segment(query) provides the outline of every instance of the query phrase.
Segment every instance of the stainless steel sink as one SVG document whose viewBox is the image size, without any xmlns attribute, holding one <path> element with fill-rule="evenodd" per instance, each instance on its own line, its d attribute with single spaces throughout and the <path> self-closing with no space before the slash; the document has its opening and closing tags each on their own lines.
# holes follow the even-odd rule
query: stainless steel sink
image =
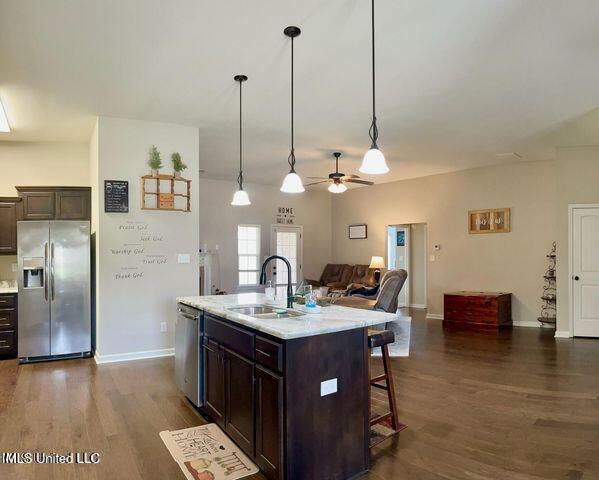
<svg viewBox="0 0 599 480">
<path fill-rule="evenodd" d="M 304 313 L 282 308 L 265 305 L 245 305 L 239 306 L 228 307 L 227 310 L 253 317 L 257 319 L 274 319 L 295 317 L 304 315 Z"/>
</svg>

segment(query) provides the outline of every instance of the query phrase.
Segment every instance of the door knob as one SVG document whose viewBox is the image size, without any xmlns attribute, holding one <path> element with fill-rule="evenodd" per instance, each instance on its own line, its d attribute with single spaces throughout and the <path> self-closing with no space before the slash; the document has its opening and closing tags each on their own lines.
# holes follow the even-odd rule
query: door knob
<svg viewBox="0 0 599 480">
<path fill-rule="evenodd" d="M 579 281 L 579 276 L 574 276 L 574 280 L 577 281 Z"/>
</svg>

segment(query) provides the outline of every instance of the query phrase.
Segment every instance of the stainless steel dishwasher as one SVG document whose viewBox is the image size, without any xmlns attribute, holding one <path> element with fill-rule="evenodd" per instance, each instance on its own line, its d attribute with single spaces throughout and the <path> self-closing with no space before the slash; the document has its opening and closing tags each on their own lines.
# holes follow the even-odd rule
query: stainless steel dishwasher
<svg viewBox="0 0 599 480">
<path fill-rule="evenodd" d="M 201 312 L 194 308 L 178 303 L 175 333 L 175 367 L 176 383 L 180 389 L 185 395 L 195 406 L 199 407 L 203 404 L 202 385 L 202 343 Z"/>
</svg>

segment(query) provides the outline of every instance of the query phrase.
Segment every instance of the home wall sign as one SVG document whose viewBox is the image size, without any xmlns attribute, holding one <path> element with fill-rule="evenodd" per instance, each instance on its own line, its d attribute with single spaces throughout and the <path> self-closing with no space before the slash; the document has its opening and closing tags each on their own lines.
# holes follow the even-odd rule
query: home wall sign
<svg viewBox="0 0 599 480">
<path fill-rule="evenodd" d="M 285 224 L 289 225 L 294 224 L 295 215 L 293 207 L 278 207 L 277 210 L 276 224 Z"/>
<path fill-rule="evenodd" d="M 496 209 L 476 210 L 468 212 L 469 232 L 471 234 L 494 233 L 506 233 L 510 232 L 510 208 L 502 208 Z"/>
<path fill-rule="evenodd" d="M 128 181 L 116 180 L 104 180 L 104 211 L 107 213 L 129 213 L 129 194 Z"/>
<path fill-rule="evenodd" d="M 365 224 L 357 224 L 355 225 L 350 225 L 348 228 L 348 233 L 349 239 L 366 239 L 367 237 L 367 225 Z"/>
</svg>

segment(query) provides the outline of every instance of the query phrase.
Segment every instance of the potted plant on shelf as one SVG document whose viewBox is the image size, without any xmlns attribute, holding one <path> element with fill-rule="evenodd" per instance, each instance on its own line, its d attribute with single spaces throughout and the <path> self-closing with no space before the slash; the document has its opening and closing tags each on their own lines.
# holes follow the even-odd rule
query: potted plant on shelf
<svg viewBox="0 0 599 480">
<path fill-rule="evenodd" d="M 174 176 L 176 178 L 180 178 L 181 176 L 181 172 L 186 169 L 187 169 L 187 165 L 186 165 L 182 162 L 180 154 L 178 152 L 174 152 L 171 156 L 172 164 L 173 164 Z"/>
<path fill-rule="evenodd" d="M 152 145 L 149 152 L 149 157 L 148 164 L 151 170 L 151 176 L 158 176 L 159 172 L 159 169 L 163 167 L 161 159 L 160 153 L 155 145 Z"/>
</svg>

